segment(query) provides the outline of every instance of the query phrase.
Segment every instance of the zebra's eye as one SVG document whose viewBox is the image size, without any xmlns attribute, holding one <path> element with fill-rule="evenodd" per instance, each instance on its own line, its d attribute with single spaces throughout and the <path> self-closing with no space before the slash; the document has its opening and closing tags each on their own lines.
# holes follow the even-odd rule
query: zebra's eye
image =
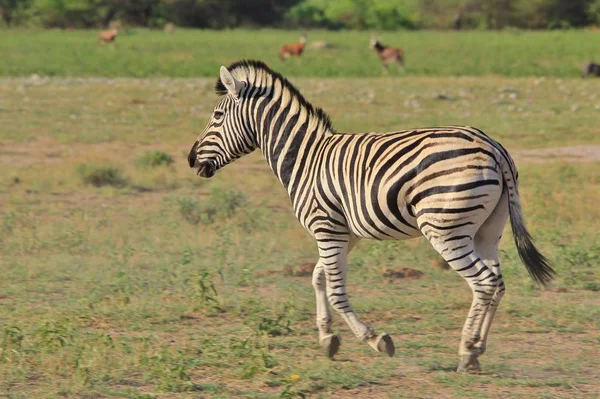
<svg viewBox="0 0 600 399">
<path fill-rule="evenodd" d="M 223 117 L 224 113 L 225 112 L 219 111 L 214 111 L 214 118 L 218 120 L 219 120 Z"/>
</svg>

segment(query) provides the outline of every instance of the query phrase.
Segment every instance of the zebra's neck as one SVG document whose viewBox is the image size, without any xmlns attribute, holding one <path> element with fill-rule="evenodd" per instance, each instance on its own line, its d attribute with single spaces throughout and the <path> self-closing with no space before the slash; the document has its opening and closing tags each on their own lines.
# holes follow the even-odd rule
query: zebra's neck
<svg viewBox="0 0 600 399">
<path fill-rule="evenodd" d="M 269 165 L 288 192 L 293 201 L 297 191 L 296 187 L 303 169 L 313 159 L 313 155 L 320 148 L 324 138 L 332 131 L 328 117 L 319 109 L 315 109 L 302 98 L 279 81 L 275 80 L 270 93 L 255 101 L 254 110 L 255 119 L 254 128 L 257 143 Z"/>
</svg>

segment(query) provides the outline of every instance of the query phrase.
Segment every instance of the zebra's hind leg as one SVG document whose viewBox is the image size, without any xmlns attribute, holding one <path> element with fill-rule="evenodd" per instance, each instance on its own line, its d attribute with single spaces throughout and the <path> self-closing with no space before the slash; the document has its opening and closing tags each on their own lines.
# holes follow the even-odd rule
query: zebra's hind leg
<svg viewBox="0 0 600 399">
<path fill-rule="evenodd" d="M 505 288 L 500 267 L 498 253 L 498 248 L 501 237 L 508 218 L 508 209 L 507 194 L 504 190 L 502 197 L 494 210 L 490 216 L 479 229 L 475 237 L 475 247 L 477 251 L 481 256 L 484 263 L 490 267 L 492 271 L 496 276 L 496 280 L 485 283 L 491 285 L 496 285 L 496 290 L 492 298 L 483 322 L 481 332 L 481 340 L 474 346 L 478 351 L 480 356 L 485 353 L 488 335 L 490 330 L 495 313 L 505 292 Z"/>
<path fill-rule="evenodd" d="M 460 361 L 457 371 L 478 371 L 480 367 L 478 359 L 481 350 L 476 346 L 481 340 L 481 329 L 492 300 L 496 291 L 498 279 L 496 275 L 486 264 L 477 251 L 472 235 L 457 232 L 446 237 L 441 241 L 435 241 L 434 246 L 450 266 L 466 280 L 473 293 L 473 298 L 469 313 L 463 328 L 459 349 Z"/>
<path fill-rule="evenodd" d="M 323 266 L 326 279 L 326 293 L 329 304 L 342 316 L 357 338 L 366 342 L 374 349 L 379 352 L 387 353 L 390 357 L 394 355 L 395 349 L 392 339 L 388 334 L 383 333 L 378 335 L 373 328 L 361 321 L 350 305 L 346 290 L 347 259 L 347 255 L 356 242 L 356 239 L 344 238 L 338 235 L 333 236 L 317 237 L 320 256 L 320 262 Z"/>
<path fill-rule="evenodd" d="M 341 344 L 341 340 L 339 336 L 331 331 L 332 319 L 329 307 L 326 290 L 326 276 L 324 268 L 323 261 L 319 260 L 314 269 L 312 282 L 315 290 L 316 300 L 316 322 L 319 333 L 319 343 L 329 358 L 332 358 L 337 352 Z"/>
</svg>

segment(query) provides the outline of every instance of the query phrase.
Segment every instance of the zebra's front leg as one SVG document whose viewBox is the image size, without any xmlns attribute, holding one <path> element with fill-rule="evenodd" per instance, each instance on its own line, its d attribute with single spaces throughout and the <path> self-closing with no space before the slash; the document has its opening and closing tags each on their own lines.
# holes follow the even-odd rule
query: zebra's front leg
<svg viewBox="0 0 600 399">
<path fill-rule="evenodd" d="M 341 344 L 341 340 L 338 334 L 333 334 L 331 328 L 332 320 L 327 297 L 325 272 L 322 260 L 319 260 L 317 263 L 313 272 L 313 277 L 312 281 L 316 297 L 316 322 L 319 333 L 319 343 L 329 358 L 332 358 L 337 352 Z"/>
<path fill-rule="evenodd" d="M 321 263 L 325 272 L 326 284 L 326 293 L 329 304 L 342 316 L 357 338 L 366 342 L 374 349 L 379 352 L 386 352 L 390 357 L 394 355 L 395 350 L 393 342 L 390 336 L 384 333 L 378 335 L 373 328 L 362 322 L 352 308 L 349 301 L 346 291 L 347 255 L 354 243 L 349 240 L 343 240 L 338 236 L 318 239 L 319 245 L 320 259 L 319 263 Z"/>
</svg>

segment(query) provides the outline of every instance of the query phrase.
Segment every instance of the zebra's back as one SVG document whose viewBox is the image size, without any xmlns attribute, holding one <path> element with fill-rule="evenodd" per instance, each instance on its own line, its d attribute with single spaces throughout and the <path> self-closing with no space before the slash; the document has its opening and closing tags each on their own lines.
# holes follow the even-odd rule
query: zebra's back
<svg viewBox="0 0 600 399">
<path fill-rule="evenodd" d="M 501 163 L 508 156 L 500 145 L 478 130 L 470 127 L 449 126 L 419 129 L 388 133 L 334 134 L 329 137 L 318 182 L 321 197 L 328 196 L 329 205 L 336 214 L 343 215 L 345 223 L 356 237 L 380 239 L 404 239 L 419 236 L 423 231 L 423 222 L 432 224 L 441 230 L 465 223 L 483 208 L 491 210 L 496 206 L 501 195 L 503 183 Z M 508 157 L 507 162 L 512 166 L 512 161 Z"/>
</svg>

